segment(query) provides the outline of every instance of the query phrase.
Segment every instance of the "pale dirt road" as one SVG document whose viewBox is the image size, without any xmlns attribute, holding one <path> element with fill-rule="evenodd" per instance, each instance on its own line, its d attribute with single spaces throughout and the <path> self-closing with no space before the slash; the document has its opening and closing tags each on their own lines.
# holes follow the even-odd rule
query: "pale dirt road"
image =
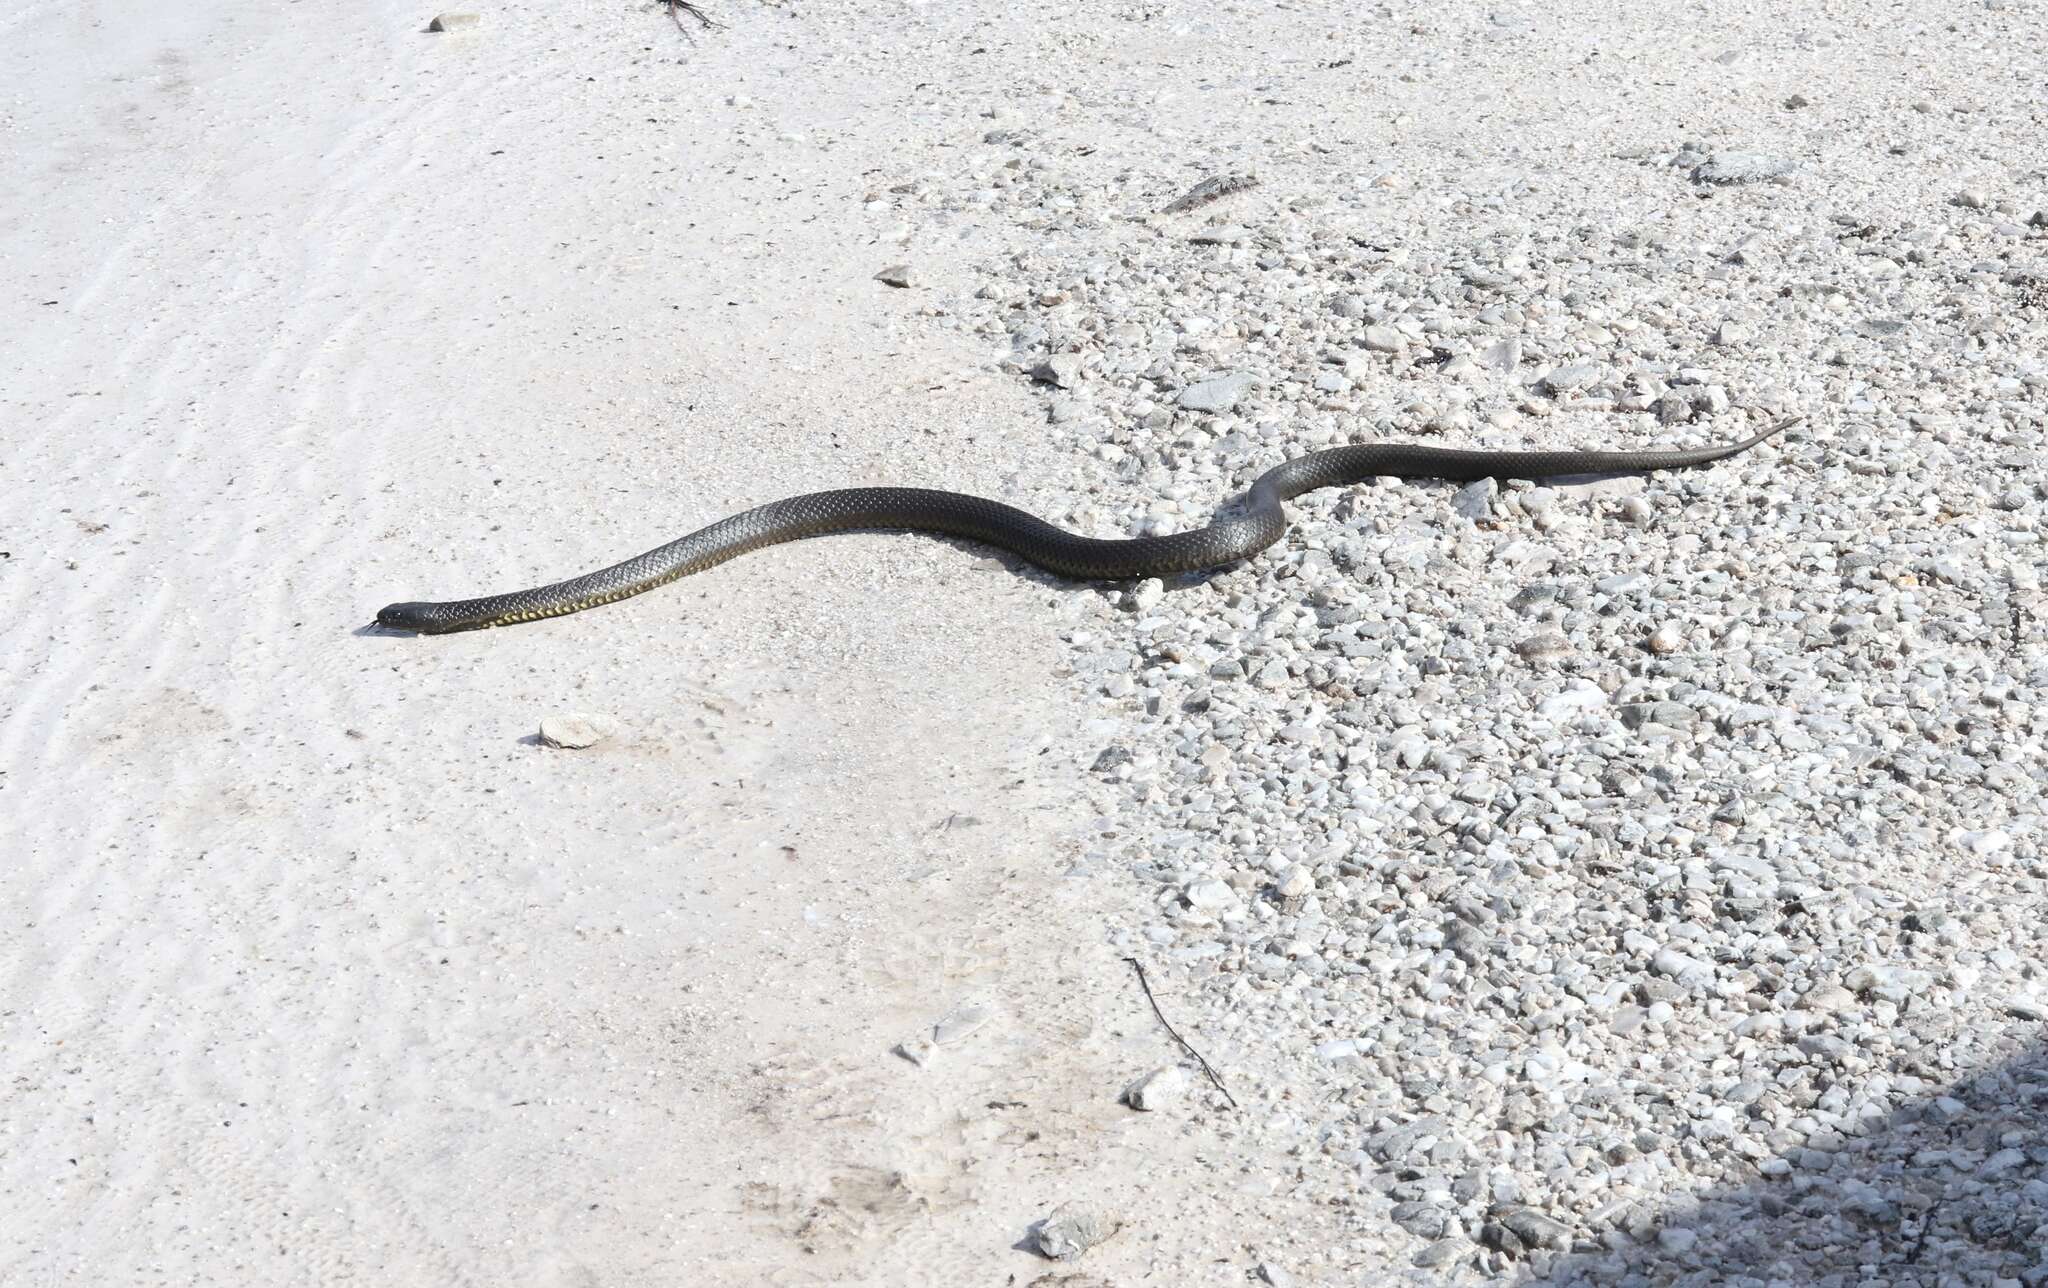
<svg viewBox="0 0 2048 1288">
<path fill-rule="evenodd" d="M 903 114 L 917 60 L 855 71 L 796 16 L 767 10 L 690 45 L 654 7 L 491 5 L 473 33 L 425 36 L 425 9 L 225 1 L 124 15 L 47 3 L 5 16 L 7 194 L 0 201 L 0 407 L 9 447 L 0 468 L 0 833 L 0 1279 L 10 1283 L 560 1284 L 1030 1281 L 1044 1265 L 1011 1245 L 1063 1197 L 1215 1193 L 1205 1212 L 1262 1200 L 1180 1123 L 1115 1105 L 1123 1080 L 1171 1057 L 1102 934 L 1114 882 L 1061 876 L 1087 843 L 1087 713 L 1055 678 L 1074 595 L 945 544 L 862 535 L 780 550 L 617 608 L 511 631 L 415 640 L 361 630 L 384 601 L 512 589 L 626 555 L 739 507 L 812 486 L 893 480 L 986 489 L 1040 466 L 1028 396 L 872 272 L 909 255 L 942 281 L 990 236 L 970 224 L 908 249 L 863 193 L 968 120 Z M 1090 1265 L 1110 1274 L 1205 1264 L 1214 1232 L 1188 1226 L 1112 1243 Z M 996 1018 L 923 1070 L 889 1048 L 958 1005 L 980 1003 Z M 563 710 L 609 715 L 620 731 L 587 753 L 534 746 L 539 718 Z"/>
</svg>

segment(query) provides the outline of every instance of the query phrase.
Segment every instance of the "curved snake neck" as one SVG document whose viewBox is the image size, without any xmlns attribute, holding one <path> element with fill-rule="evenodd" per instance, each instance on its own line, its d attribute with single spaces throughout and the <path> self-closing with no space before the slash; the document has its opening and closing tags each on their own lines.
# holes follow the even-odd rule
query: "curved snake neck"
<svg viewBox="0 0 2048 1288">
<path fill-rule="evenodd" d="M 1397 444 L 1356 445 L 1321 451 L 1282 463 L 1259 477 L 1233 513 L 1197 530 L 1129 539 L 1095 539 L 1069 533 L 1023 510 L 984 498 L 949 491 L 891 487 L 842 489 L 794 496 L 744 511 L 621 563 L 550 585 L 463 601 L 394 603 L 378 611 L 377 622 L 384 627 L 426 633 L 479 629 L 559 616 L 630 597 L 763 547 L 819 534 L 858 529 L 905 529 L 964 537 L 1004 549 L 1047 571 L 1078 579 L 1123 579 L 1169 575 L 1235 563 L 1272 545 L 1286 530 L 1283 502 L 1308 491 L 1383 476 L 1470 481 L 1488 477 L 1538 479 L 1580 474 L 1633 473 L 1701 466 L 1747 450 L 1798 421 L 1793 417 L 1738 443 L 1689 450 L 1486 452 Z"/>
</svg>

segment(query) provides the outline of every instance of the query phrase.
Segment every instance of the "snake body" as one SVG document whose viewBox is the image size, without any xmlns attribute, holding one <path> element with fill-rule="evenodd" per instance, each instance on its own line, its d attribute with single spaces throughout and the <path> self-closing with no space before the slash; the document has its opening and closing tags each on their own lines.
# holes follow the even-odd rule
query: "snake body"
<svg viewBox="0 0 2048 1288">
<path fill-rule="evenodd" d="M 810 536 L 857 529 L 905 529 L 963 537 L 1007 550 L 1041 568 L 1066 577 L 1095 580 L 1168 576 L 1238 562 L 1272 545 L 1286 530 L 1283 502 L 1308 491 L 1383 476 L 1471 481 L 1486 478 L 1544 479 L 1567 475 L 1633 473 L 1695 467 L 1744 452 L 1795 421 L 1783 421 L 1741 442 L 1688 450 L 1499 452 L 1446 449 L 1407 444 L 1365 444 L 1329 449 L 1286 461 L 1259 477 L 1233 512 L 1199 529 L 1130 539 L 1096 539 L 1070 533 L 1020 509 L 988 499 L 950 491 L 894 487 L 851 488 L 798 495 L 750 509 L 618 564 L 543 587 L 458 601 L 393 603 L 378 612 L 379 626 L 423 633 L 441 633 L 506 625 L 562 615 L 634 596 L 757 549 Z"/>
</svg>

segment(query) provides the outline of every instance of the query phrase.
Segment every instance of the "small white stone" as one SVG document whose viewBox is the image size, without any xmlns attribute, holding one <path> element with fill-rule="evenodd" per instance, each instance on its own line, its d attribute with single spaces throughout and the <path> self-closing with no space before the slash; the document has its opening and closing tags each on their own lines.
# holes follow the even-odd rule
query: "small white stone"
<svg viewBox="0 0 2048 1288">
<path fill-rule="evenodd" d="M 1559 632 L 1549 631 L 1535 634 L 1515 645 L 1517 653 L 1526 660 L 1538 664 L 1560 662 L 1572 656 L 1574 651 L 1570 641 Z"/>
<path fill-rule="evenodd" d="M 1183 1100 L 1190 1086 L 1188 1074 L 1176 1064 L 1154 1069 L 1131 1083 L 1126 1089 L 1123 1096 L 1124 1102 L 1135 1110 L 1153 1112 L 1169 1108 Z"/>
<path fill-rule="evenodd" d="M 595 746 L 609 736 L 613 729 L 613 722 L 603 716 L 578 713 L 567 713 L 544 717 L 540 723 L 539 736 L 542 745 L 557 749 L 586 749 Z"/>
<path fill-rule="evenodd" d="M 1690 176 L 1694 182 L 1715 185 L 1728 185 L 1767 182 L 1786 183 L 1796 168 L 1791 162 L 1757 153 L 1735 151 L 1716 154 L 1694 168 Z"/>
<path fill-rule="evenodd" d="M 1896 1003 L 1926 991 L 1934 980 L 1929 972 L 1893 965 L 1864 965 L 1851 970 L 1844 978 L 1844 985 L 1857 994 L 1873 996 Z"/>
<path fill-rule="evenodd" d="M 1657 951 L 1652 960 L 1651 966 L 1653 973 L 1685 983 L 1692 983 L 1710 981 L 1715 973 L 1711 964 L 1666 946 Z"/>
<path fill-rule="evenodd" d="M 1101 1210 L 1079 1203 L 1070 1202 L 1061 1205 L 1030 1228 L 1031 1245 L 1042 1255 L 1053 1260 L 1071 1260 L 1114 1232 L 1117 1227 L 1114 1219 Z"/>
<path fill-rule="evenodd" d="M 1083 361 L 1080 355 L 1072 353 L 1060 353 L 1052 356 L 1032 369 L 1030 374 L 1034 380 L 1063 389 L 1074 389 L 1081 381 Z"/>
<path fill-rule="evenodd" d="M 1821 984 L 1811 989 L 1800 998 L 1798 1009 L 1817 1014 L 1840 1014 L 1854 1011 L 1857 1007 L 1855 995 L 1846 988 L 1835 984 Z"/>
<path fill-rule="evenodd" d="M 1239 901 L 1236 891 L 1226 882 L 1215 879 L 1206 879 L 1191 883 L 1183 890 L 1183 897 L 1190 908 L 1201 911 L 1215 911 L 1233 906 Z"/>
<path fill-rule="evenodd" d="M 1177 404 L 1185 410 L 1210 413 L 1230 411 L 1250 391 L 1255 381 L 1249 373 L 1236 372 L 1214 377 L 1183 388 L 1177 396 Z"/>
<path fill-rule="evenodd" d="M 1698 1235 L 1694 1230 L 1683 1228 L 1667 1228 L 1659 1232 L 1657 1239 L 1660 1249 L 1668 1253 L 1681 1256 L 1691 1252 L 1698 1240 Z"/>
<path fill-rule="evenodd" d="M 1608 705 L 1608 695 L 1596 685 L 1589 682 L 1578 682 L 1544 699 L 1537 705 L 1537 714 L 1545 719 L 1556 720 Z"/>
<path fill-rule="evenodd" d="M 928 1065 L 936 1053 L 936 1048 L 928 1033 L 919 1033 L 898 1044 L 893 1050 L 898 1055 L 921 1067 Z"/>
<path fill-rule="evenodd" d="M 1137 612 L 1146 612 L 1157 606 L 1165 597 L 1165 589 L 1162 581 L 1157 578 L 1147 578 L 1138 583 L 1127 595 L 1126 606 Z"/>
<path fill-rule="evenodd" d="M 1647 645 L 1651 652 L 1661 655 L 1668 655 L 1678 652 L 1683 646 L 1685 641 L 1683 633 L 1675 623 L 1667 623 L 1655 629 L 1648 637 Z"/>
<path fill-rule="evenodd" d="M 1545 391 L 1554 395 L 1580 389 L 1595 382 L 1602 374 L 1602 368 L 1596 363 L 1574 363 L 1555 367 L 1542 377 L 1539 384 Z"/>
<path fill-rule="evenodd" d="M 453 31 L 478 26 L 481 17 L 475 13 L 451 12 L 438 15 L 430 21 L 426 31 L 437 33 Z"/>
<path fill-rule="evenodd" d="M 1481 366 L 1502 373 L 1510 373 L 1520 364 L 1522 356 L 1522 343 L 1517 337 L 1498 342 L 1484 350 L 1479 356 L 1478 361 Z"/>
<path fill-rule="evenodd" d="M 2006 999 L 2005 1005 L 2009 1013 L 2017 1018 L 2028 1020 L 2048 1020 L 2048 997 L 2042 997 L 2016 994 Z"/>
<path fill-rule="evenodd" d="M 987 1007 L 969 1004 L 958 1007 L 948 1013 L 935 1024 L 932 1035 L 933 1042 L 939 1045 L 947 1045 L 964 1039 L 982 1027 L 992 1018 L 993 1012 Z"/>
<path fill-rule="evenodd" d="M 1477 480 L 1464 486 L 1453 497 L 1451 503 L 1453 511 L 1475 523 L 1490 521 L 1493 513 L 1493 501 L 1499 489 L 1496 480 L 1488 478 Z"/>
<path fill-rule="evenodd" d="M 1957 829 L 1950 833 L 1950 842 L 1975 855 L 1986 856 L 2003 850 L 2010 845 L 2010 838 L 2005 832 L 1996 829 L 1980 831 Z"/>
<path fill-rule="evenodd" d="M 2026 1151 L 2015 1147 L 2007 1147 L 1992 1154 L 1977 1168 L 1977 1176 L 1982 1177 L 1996 1176 L 2025 1164 L 2027 1160 Z"/>
</svg>

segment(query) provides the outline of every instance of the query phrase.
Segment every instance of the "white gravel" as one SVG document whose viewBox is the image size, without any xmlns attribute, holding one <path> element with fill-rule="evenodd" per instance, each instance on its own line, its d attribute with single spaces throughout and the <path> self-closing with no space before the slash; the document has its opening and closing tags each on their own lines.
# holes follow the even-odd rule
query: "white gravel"
<svg viewBox="0 0 2048 1288">
<path fill-rule="evenodd" d="M 1103 536 L 1191 527 L 1278 460 L 1333 443 L 1390 438 L 1497 447 L 1711 443 L 1794 413 L 1806 422 L 1752 454 L 1700 472 L 1596 483 L 1369 486 L 1301 498 L 1283 545 L 1224 574 L 1076 601 L 1075 668 L 1110 720 L 1093 762 L 1117 834 L 1096 857 L 1157 893 L 1155 917 L 1115 932 L 1202 1006 L 1187 1026 L 1224 1053 L 1246 1131 L 1299 1167 L 1294 1202 L 1342 1207 L 1357 1239 L 1284 1258 L 1318 1283 L 1457 1273 L 1608 1283 L 2048 1282 L 2048 1070 L 2040 1055 L 2046 654 L 2039 633 L 2048 405 L 2048 237 L 2038 119 L 2017 87 L 2045 21 L 2037 4 L 1700 17 L 1570 5 L 1538 15 L 1456 3 L 1350 19 L 1336 6 L 1146 8 L 1157 25 L 1080 21 L 1076 41 L 1131 40 L 1110 98 L 1049 92 L 918 190 L 926 206 L 1009 223 L 1016 249 L 948 308 L 1017 375 L 1061 363 L 1045 432 L 1082 462 L 1073 478 L 1018 486 L 1059 520 Z M 1261 182 L 1188 214 L 1161 213 L 1195 178 L 1256 170 Z"/>
</svg>

